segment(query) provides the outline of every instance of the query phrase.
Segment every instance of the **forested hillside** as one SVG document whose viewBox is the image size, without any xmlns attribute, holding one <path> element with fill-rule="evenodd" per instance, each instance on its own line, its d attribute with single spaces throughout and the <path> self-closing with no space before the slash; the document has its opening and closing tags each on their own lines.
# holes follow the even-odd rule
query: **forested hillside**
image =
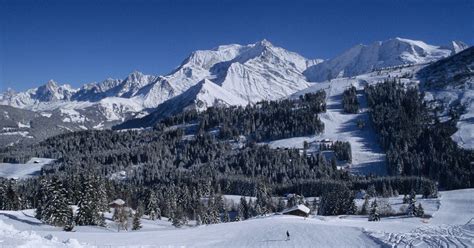
<svg viewBox="0 0 474 248">
<path fill-rule="evenodd" d="M 52 198 L 60 198 L 69 203 L 94 202 L 94 206 L 87 206 L 88 211 L 97 212 L 104 208 L 103 204 L 116 198 L 124 198 L 134 207 L 144 208 L 144 212 L 171 217 L 176 225 L 188 219 L 200 219 L 205 223 L 217 223 L 224 211 L 220 194 L 231 194 L 257 196 L 257 202 L 241 202 L 240 218 L 246 218 L 267 212 L 280 211 L 282 207 L 272 200 L 269 196 L 293 193 L 315 196 L 321 195 L 350 202 L 338 208 L 338 212 L 353 212 L 350 196 L 336 194 L 335 188 L 347 189 L 347 195 L 351 196 L 355 190 L 372 188 L 375 193 L 389 195 L 408 193 L 413 190 L 428 196 L 435 194 L 436 188 L 433 181 L 416 177 L 401 177 L 385 178 L 357 177 L 337 168 L 336 158 L 350 161 L 350 144 L 338 141 L 332 146 L 321 147 L 320 152 L 309 153 L 296 149 L 274 149 L 255 142 L 321 133 L 325 128 L 317 114 L 325 110 L 325 92 L 319 92 L 305 95 L 296 100 L 262 102 L 248 107 L 210 108 L 203 112 L 189 111 L 163 120 L 152 129 L 139 131 L 85 131 L 59 135 L 38 144 L 27 147 L 8 148 L 1 153 L 1 160 L 7 162 L 23 162 L 33 156 L 56 158 L 56 162 L 42 168 L 43 177 L 20 181 L 2 180 L 0 194 L 3 204 L 2 209 L 39 208 L 41 212 L 45 204 L 44 194 L 57 194 Z M 102 217 L 92 214 L 90 218 L 81 220 L 82 224 L 101 225 Z M 335 157 L 328 161 L 324 153 L 328 149 L 335 149 Z M 38 218 L 51 222 L 44 213 L 39 213 Z M 203 196 L 209 199 L 206 208 L 200 200 Z M 63 225 L 67 220 L 62 220 L 58 225 Z"/>
<path fill-rule="evenodd" d="M 366 88 L 368 103 L 371 108 L 371 118 L 379 134 L 379 139 L 382 145 L 386 149 L 388 169 L 392 175 L 411 175 L 428 177 L 439 182 L 441 187 L 450 189 L 472 187 L 474 183 L 474 172 L 473 168 L 474 152 L 460 148 L 450 137 L 457 130 L 455 125 L 459 116 L 453 111 L 449 121 L 440 122 L 434 111 L 429 109 L 423 99 L 423 94 L 420 94 L 418 89 L 413 87 L 406 87 L 395 80 L 391 80 Z"/>
</svg>

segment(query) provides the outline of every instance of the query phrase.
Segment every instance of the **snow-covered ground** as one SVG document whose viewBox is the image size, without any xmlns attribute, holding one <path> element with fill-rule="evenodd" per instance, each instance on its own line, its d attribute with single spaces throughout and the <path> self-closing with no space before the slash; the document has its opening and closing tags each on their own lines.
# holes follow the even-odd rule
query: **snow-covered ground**
<svg viewBox="0 0 474 248">
<path fill-rule="evenodd" d="M 431 219 L 409 218 L 403 216 L 382 218 L 380 222 L 368 222 L 365 216 L 332 216 L 328 217 L 314 216 L 307 218 L 283 215 L 276 215 L 256 218 L 244 221 L 195 227 L 174 228 L 167 220 L 158 221 L 142 220 L 143 230 L 116 232 L 116 227 L 110 222 L 109 228 L 95 227 L 76 227 L 74 232 L 65 232 L 58 228 L 43 224 L 33 217 L 34 210 L 16 211 L 0 211 L 0 246 L 47 247 L 77 247 L 81 245 L 85 247 L 243 247 L 378 247 L 382 246 L 405 247 L 474 247 L 474 225 L 470 221 L 474 216 L 474 189 L 440 192 L 440 199 L 418 199 L 423 204 L 426 213 L 432 215 Z M 402 196 L 388 199 L 394 210 L 400 204 Z M 285 242 L 287 230 L 291 234 L 291 240 Z M 238 196 L 228 196 L 237 200 Z M 105 216 L 110 219 L 110 213 Z"/>
<path fill-rule="evenodd" d="M 4 163 L 0 163 L 0 177 L 18 179 L 31 177 L 39 174 L 43 166 L 54 161 L 54 159 L 42 158 L 36 158 L 34 157 L 24 164 Z"/>
</svg>

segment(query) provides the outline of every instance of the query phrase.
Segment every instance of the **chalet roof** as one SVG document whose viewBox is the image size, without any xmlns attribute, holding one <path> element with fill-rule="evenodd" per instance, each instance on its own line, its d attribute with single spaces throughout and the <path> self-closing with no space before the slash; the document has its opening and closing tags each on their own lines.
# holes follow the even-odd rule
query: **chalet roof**
<svg viewBox="0 0 474 248">
<path fill-rule="evenodd" d="M 300 205 L 297 205 L 291 208 L 286 209 L 282 211 L 283 214 L 291 212 L 297 210 L 299 210 L 307 214 L 311 213 L 310 212 L 310 209 L 304 205 L 302 204 L 298 204 Z"/>
<path fill-rule="evenodd" d="M 109 203 L 109 205 L 124 205 L 125 203 L 125 201 L 121 199 L 117 199 Z"/>
</svg>

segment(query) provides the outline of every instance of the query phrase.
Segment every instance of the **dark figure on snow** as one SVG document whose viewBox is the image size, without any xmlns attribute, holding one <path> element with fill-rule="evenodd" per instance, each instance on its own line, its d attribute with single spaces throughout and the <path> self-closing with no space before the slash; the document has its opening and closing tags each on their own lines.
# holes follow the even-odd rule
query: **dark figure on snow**
<svg viewBox="0 0 474 248">
<path fill-rule="evenodd" d="M 288 230 L 286 233 L 287 238 L 286 239 L 287 241 L 290 240 L 290 235 Z"/>
</svg>

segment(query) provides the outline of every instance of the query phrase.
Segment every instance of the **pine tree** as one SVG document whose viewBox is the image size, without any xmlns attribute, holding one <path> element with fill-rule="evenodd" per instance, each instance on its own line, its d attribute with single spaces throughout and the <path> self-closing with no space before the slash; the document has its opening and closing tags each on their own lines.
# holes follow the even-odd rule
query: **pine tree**
<svg viewBox="0 0 474 248">
<path fill-rule="evenodd" d="M 368 187 L 367 192 L 367 194 L 371 197 L 376 197 L 377 193 L 374 185 L 372 184 Z"/>
<path fill-rule="evenodd" d="M 6 197 L 6 192 L 4 182 L 0 182 L 0 210 L 7 210 L 6 207 L 8 204 L 6 202 L 7 198 Z M 38 219 L 38 216 L 37 217 Z"/>
<path fill-rule="evenodd" d="M 175 212 L 175 213 L 172 219 L 172 225 L 179 228 L 180 227 L 187 223 L 187 219 L 183 212 L 181 208 L 179 207 Z"/>
<path fill-rule="evenodd" d="M 226 210 L 223 214 L 223 222 L 225 223 L 230 222 L 230 218 L 228 210 L 227 212 Z"/>
<path fill-rule="evenodd" d="M 403 198 L 403 202 L 402 200 L 403 204 L 408 204 L 409 203 L 409 199 L 406 193 Z"/>
<path fill-rule="evenodd" d="M 158 206 L 158 200 L 156 196 L 156 193 L 152 190 L 150 190 L 150 191 L 147 204 L 145 213 L 148 214 L 151 220 L 155 220 L 158 216 L 157 211 L 159 207 Z M 161 218 L 161 217 L 162 216 L 158 217 Z"/>
<path fill-rule="evenodd" d="M 410 196 L 408 200 L 407 215 L 410 216 L 416 216 L 417 209 L 416 206 L 416 195 L 414 190 L 412 190 L 410 194 Z"/>
<path fill-rule="evenodd" d="M 241 218 L 239 219 L 244 220 L 250 218 L 249 207 L 249 206 L 245 198 L 243 197 L 240 198 L 239 213 L 241 214 Z"/>
<path fill-rule="evenodd" d="M 134 215 L 133 219 L 133 223 L 132 230 L 138 230 L 142 228 L 141 221 L 141 213 L 137 210 Z"/>
<path fill-rule="evenodd" d="M 43 196 L 39 205 L 40 206 L 37 210 L 37 217 L 40 217 L 41 220 L 49 224 L 57 226 L 65 226 L 68 221 L 70 214 L 69 206 L 66 197 L 66 192 L 61 182 L 54 176 L 51 181 L 45 180 L 41 181 L 44 185 L 41 188 L 45 190 L 42 194 Z"/>
<path fill-rule="evenodd" d="M 379 213 L 378 212 L 378 208 L 377 201 L 376 199 L 372 202 L 370 211 L 368 220 L 371 221 L 380 221 Z"/>
<path fill-rule="evenodd" d="M 283 199 L 283 198 L 280 197 L 278 200 L 277 207 L 276 211 L 279 212 L 283 211 L 285 208 L 285 203 Z"/>
<path fill-rule="evenodd" d="M 156 210 L 156 218 L 160 220 L 161 220 L 162 216 L 161 213 L 161 209 L 158 207 Z"/>
<path fill-rule="evenodd" d="M 73 230 L 75 225 L 74 220 L 73 209 L 71 208 L 70 207 L 68 213 L 67 217 L 66 222 L 64 225 L 63 230 L 68 232 Z"/>
<path fill-rule="evenodd" d="M 363 204 L 361 208 L 360 214 L 363 215 L 367 215 L 368 213 L 369 198 L 370 197 L 366 196 Z"/>
<path fill-rule="evenodd" d="M 416 209 L 415 216 L 418 217 L 424 217 L 424 210 L 421 204 L 422 203 L 419 203 L 417 208 Z"/>
<path fill-rule="evenodd" d="M 202 219 L 200 214 L 197 214 L 196 221 L 196 226 L 198 226 L 202 225 Z"/>
<path fill-rule="evenodd" d="M 78 205 L 78 211 L 76 223 L 79 225 L 103 225 L 105 222 L 102 213 L 101 209 L 105 209 L 101 205 L 104 201 L 100 199 L 103 197 L 100 193 L 101 192 L 96 190 L 97 184 L 93 176 L 86 176 L 84 179 L 82 184 L 83 190 L 81 193 Z"/>
<path fill-rule="evenodd" d="M 128 219 L 129 217 L 128 208 L 124 207 L 116 207 L 114 210 L 114 218 L 113 218 L 117 224 L 118 231 L 123 230 L 128 230 L 128 225 L 129 221 Z"/>
</svg>

